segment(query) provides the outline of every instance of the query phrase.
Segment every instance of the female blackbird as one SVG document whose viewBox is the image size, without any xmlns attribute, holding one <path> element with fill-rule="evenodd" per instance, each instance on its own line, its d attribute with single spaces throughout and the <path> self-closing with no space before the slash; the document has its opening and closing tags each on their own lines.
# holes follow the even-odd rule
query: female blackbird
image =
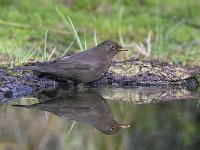
<svg viewBox="0 0 200 150">
<path fill-rule="evenodd" d="M 117 43 L 113 41 L 108 40 L 101 43 L 95 47 L 91 49 L 90 49 L 67 56 L 60 58 L 51 62 L 48 62 L 44 64 L 32 66 L 26 66 L 20 69 L 25 70 L 32 70 L 37 72 L 41 75 L 49 75 L 54 76 L 59 79 L 69 79 L 74 81 L 76 85 L 80 83 L 86 83 L 97 79 L 103 76 L 105 72 L 110 68 L 111 62 L 113 58 L 118 52 L 123 51 L 128 51 L 125 49 Z"/>
</svg>

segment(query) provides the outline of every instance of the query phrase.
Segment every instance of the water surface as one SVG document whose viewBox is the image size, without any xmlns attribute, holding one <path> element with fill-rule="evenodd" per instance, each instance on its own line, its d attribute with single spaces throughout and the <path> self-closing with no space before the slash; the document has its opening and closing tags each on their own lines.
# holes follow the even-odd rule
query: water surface
<svg viewBox="0 0 200 150">
<path fill-rule="evenodd" d="M 0 110 L 1 114 L 0 119 L 0 149 L 32 149 L 46 149 L 50 150 L 71 149 L 108 149 L 112 150 L 121 149 L 167 149 L 198 149 L 200 146 L 200 108 L 199 104 L 200 98 L 200 93 L 197 88 L 191 90 L 178 87 L 161 87 L 143 87 L 121 88 L 99 88 L 76 90 L 71 90 L 62 88 L 39 92 L 34 95 L 14 100 L 10 100 L 5 103 L 2 102 Z M 13 105 L 21 105 L 19 106 L 11 106 Z"/>
</svg>

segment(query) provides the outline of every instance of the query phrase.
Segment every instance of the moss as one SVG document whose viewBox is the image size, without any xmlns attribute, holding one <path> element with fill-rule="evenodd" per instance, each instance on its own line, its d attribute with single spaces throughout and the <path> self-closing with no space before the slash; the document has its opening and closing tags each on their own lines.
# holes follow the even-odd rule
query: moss
<svg viewBox="0 0 200 150">
<path fill-rule="evenodd" d="M 122 63 L 118 63 L 109 68 L 109 72 L 116 75 L 117 76 L 125 76 L 127 77 L 140 76 L 140 74 L 142 74 L 160 76 L 164 78 L 169 81 L 174 82 L 186 79 L 192 76 L 188 73 L 187 73 L 186 69 L 182 68 L 167 64 L 163 65 L 162 63 L 158 63 L 155 65 L 153 61 L 141 61 L 137 60 L 137 61 L 126 62 Z"/>
</svg>

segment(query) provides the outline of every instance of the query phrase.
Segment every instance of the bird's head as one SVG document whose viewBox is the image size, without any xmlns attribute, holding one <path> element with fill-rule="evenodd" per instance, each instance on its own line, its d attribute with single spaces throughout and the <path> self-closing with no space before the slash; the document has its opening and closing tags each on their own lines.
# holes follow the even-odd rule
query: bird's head
<svg viewBox="0 0 200 150">
<path fill-rule="evenodd" d="M 104 123 L 104 127 L 101 129 L 100 130 L 101 132 L 107 135 L 112 135 L 116 133 L 121 129 L 125 129 L 130 127 L 130 125 L 117 123 L 118 122 L 114 122 L 114 124 L 110 125 L 112 124 L 110 124 L 105 125 Z"/>
<path fill-rule="evenodd" d="M 110 40 L 106 40 L 108 41 L 105 41 L 101 43 L 97 46 L 100 52 L 101 50 L 103 54 L 104 51 L 105 54 L 113 56 L 119 52 L 124 51 L 128 51 L 127 47 L 120 46 L 118 43 Z"/>
</svg>

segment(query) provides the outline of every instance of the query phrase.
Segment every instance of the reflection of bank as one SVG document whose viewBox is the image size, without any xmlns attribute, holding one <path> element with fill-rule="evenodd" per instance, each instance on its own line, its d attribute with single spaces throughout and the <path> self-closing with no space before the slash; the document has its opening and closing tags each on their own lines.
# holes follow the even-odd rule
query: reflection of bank
<svg viewBox="0 0 200 150">
<path fill-rule="evenodd" d="M 39 93 L 36 97 L 42 102 L 31 105 L 13 105 L 16 106 L 26 108 L 34 108 L 54 113 L 54 114 L 66 119 L 77 121 L 84 124 L 88 124 L 88 125 L 92 126 L 103 133 L 108 135 L 117 133 L 120 129 L 129 127 L 129 125 L 121 124 L 117 123 L 115 119 L 114 119 L 110 108 L 106 101 L 97 93 L 96 92 L 82 91 L 83 92 L 65 90 L 63 89 L 56 89 L 58 90 L 47 91 Z"/>
<path fill-rule="evenodd" d="M 98 88 L 99 94 L 100 92 L 104 99 L 109 100 L 115 101 L 117 102 L 121 101 L 130 102 L 136 104 L 142 104 L 157 103 L 170 101 L 181 100 L 193 100 L 198 99 L 200 98 L 200 94 L 198 91 L 200 88 L 189 90 L 191 89 L 184 88 L 180 86 L 171 86 L 167 85 L 169 86 L 140 86 L 129 88 L 123 87 L 125 88 L 105 88 L 99 89 Z"/>
</svg>

